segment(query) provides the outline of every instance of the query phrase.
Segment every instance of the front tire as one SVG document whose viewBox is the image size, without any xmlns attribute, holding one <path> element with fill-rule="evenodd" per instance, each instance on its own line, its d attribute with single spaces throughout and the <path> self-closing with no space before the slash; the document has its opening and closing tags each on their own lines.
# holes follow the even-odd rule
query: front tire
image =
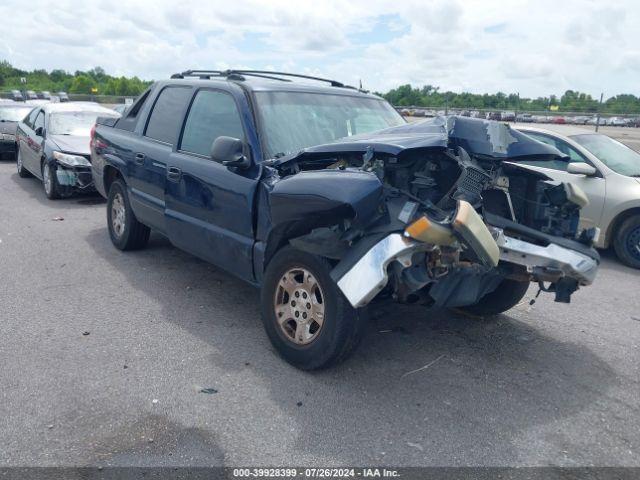
<svg viewBox="0 0 640 480">
<path fill-rule="evenodd" d="M 525 282 L 507 279 L 504 279 L 495 290 L 482 297 L 478 304 L 462 307 L 459 309 L 477 316 L 490 316 L 499 314 L 509 310 L 519 303 L 525 295 L 529 287 L 529 282 Z"/>
<path fill-rule="evenodd" d="M 32 175 L 25 168 L 22 161 L 22 156 L 20 148 L 18 146 L 16 154 L 16 162 L 17 170 L 19 177 L 24 178 L 30 177 Z"/>
<path fill-rule="evenodd" d="M 51 168 L 50 164 L 45 160 L 42 166 L 42 180 L 45 193 L 47 197 L 52 200 L 61 198 L 60 187 L 58 183 L 56 174 L 55 170 Z"/>
<path fill-rule="evenodd" d="M 624 221 L 619 228 L 615 236 L 613 245 L 617 256 L 625 265 L 633 268 L 640 269 L 640 216 L 632 216 Z"/>
<path fill-rule="evenodd" d="M 118 179 L 111 184 L 107 204 L 107 220 L 110 237 L 115 247 L 121 250 L 134 250 L 143 248 L 148 243 L 151 229 L 138 221 L 131 208 L 128 197 L 126 186 L 123 181 Z"/>
<path fill-rule="evenodd" d="M 326 259 L 286 246 L 276 254 L 269 264 L 265 274 L 261 294 L 261 313 L 266 332 L 275 348 L 286 361 L 298 368 L 305 370 L 312 370 L 330 367 L 341 363 L 354 351 L 364 334 L 366 327 L 365 317 L 362 311 L 354 309 L 342 294 L 330 275 L 331 266 Z"/>
</svg>

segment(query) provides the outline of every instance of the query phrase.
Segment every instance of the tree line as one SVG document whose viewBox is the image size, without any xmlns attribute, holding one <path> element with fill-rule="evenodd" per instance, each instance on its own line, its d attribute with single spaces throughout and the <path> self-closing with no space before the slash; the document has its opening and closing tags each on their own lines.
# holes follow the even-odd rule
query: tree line
<svg viewBox="0 0 640 480">
<path fill-rule="evenodd" d="M 380 95 L 396 106 L 420 106 L 437 108 L 476 109 L 482 110 L 541 111 L 557 110 L 565 112 L 575 112 L 594 113 L 598 111 L 599 101 L 588 94 L 568 89 L 562 96 L 551 95 L 547 97 L 527 98 L 520 97 L 517 93 L 508 94 L 500 92 L 493 94 L 475 94 L 467 92 L 457 93 L 449 91 L 443 92 L 437 87 L 430 85 L 415 87 L 407 83 Z M 603 102 L 601 111 L 605 113 L 618 114 L 633 114 L 640 113 L 640 98 L 630 94 L 621 94 L 609 98 Z"/>
<path fill-rule="evenodd" d="M 70 93 L 127 96 L 136 96 L 143 92 L 152 82 L 142 80 L 135 76 L 130 78 L 124 77 L 114 77 L 108 74 L 99 66 L 87 71 L 78 71 L 70 73 L 60 69 L 55 69 L 49 72 L 43 69 L 28 71 L 16 68 L 6 61 L 0 61 L 0 90 L 23 90 L 48 91 L 52 92 L 63 91 Z M 26 83 L 21 82 L 22 78 L 26 79 Z"/>
<path fill-rule="evenodd" d="M 390 90 L 385 93 L 377 93 L 396 106 L 421 106 L 442 109 L 447 107 L 458 109 L 537 111 L 559 110 L 565 112 L 575 112 L 594 113 L 598 111 L 599 101 L 588 94 L 568 89 L 562 96 L 551 95 L 547 97 L 523 98 L 514 93 L 476 94 L 467 92 L 457 93 L 449 91 L 440 91 L 440 87 L 429 85 L 418 87 L 407 84 Z M 0 90 L 25 89 L 38 91 L 47 90 L 52 92 L 65 91 L 69 93 L 129 96 L 136 96 L 143 92 L 152 82 L 142 80 L 137 77 L 113 77 L 98 66 L 86 71 L 67 72 L 61 69 L 55 69 L 49 72 L 43 69 L 28 71 L 16 68 L 6 61 L 0 61 Z M 640 114 L 640 98 L 630 94 L 621 94 L 608 98 L 602 105 L 602 112 L 614 114 Z M 21 83 L 21 78 L 26 78 L 26 84 Z"/>
</svg>

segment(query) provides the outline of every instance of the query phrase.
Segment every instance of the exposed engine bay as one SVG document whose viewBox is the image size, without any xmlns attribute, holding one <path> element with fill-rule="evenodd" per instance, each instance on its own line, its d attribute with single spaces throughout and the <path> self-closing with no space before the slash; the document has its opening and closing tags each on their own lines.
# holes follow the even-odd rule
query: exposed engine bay
<svg viewBox="0 0 640 480">
<path fill-rule="evenodd" d="M 593 281 L 600 258 L 591 245 L 598 234 L 596 229 L 578 232 L 580 209 L 588 203 L 585 194 L 573 185 L 553 183 L 548 177 L 518 164 L 516 160 L 563 156 L 557 151 L 499 123 L 448 116 L 420 124 L 397 127 L 366 138 L 351 137 L 342 143 L 309 149 L 296 155 L 271 162 L 266 180 L 272 221 L 289 223 L 288 237 L 292 246 L 335 260 L 332 276 L 354 307 L 364 306 L 376 297 L 390 296 L 397 301 L 448 307 L 471 305 L 498 287 L 504 278 L 536 282 L 542 291 L 554 291 L 556 301 L 568 303 L 572 292 Z M 306 232 L 296 236 L 302 217 L 305 213 Z M 281 214 L 285 210 L 298 211 L 296 215 Z"/>
</svg>

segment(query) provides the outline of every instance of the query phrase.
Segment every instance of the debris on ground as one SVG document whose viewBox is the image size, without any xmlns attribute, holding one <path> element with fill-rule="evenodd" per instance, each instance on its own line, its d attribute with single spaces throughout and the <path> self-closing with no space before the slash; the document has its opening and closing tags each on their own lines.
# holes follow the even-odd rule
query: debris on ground
<svg viewBox="0 0 640 480">
<path fill-rule="evenodd" d="M 404 374 L 403 374 L 401 378 L 403 378 L 409 375 L 428 369 L 444 357 L 446 355 L 440 355 L 440 356 L 431 362 L 419 368 L 408 372 Z"/>
<path fill-rule="evenodd" d="M 65 219 L 62 217 L 59 216 L 52 218 L 52 221 L 62 221 Z"/>
<path fill-rule="evenodd" d="M 300 407 L 304 404 L 302 403 L 304 402 L 298 401 L 296 405 L 299 407 Z"/>
<path fill-rule="evenodd" d="M 89 331 L 85 331 L 81 334 L 84 336 L 86 336 L 90 335 L 90 332 Z"/>
<path fill-rule="evenodd" d="M 48 425 L 47 426 L 48 429 L 53 429 L 54 427 L 54 425 L 52 424 L 50 424 Z"/>
<path fill-rule="evenodd" d="M 212 388 L 202 388 L 200 391 L 200 393 L 210 394 L 214 394 L 219 392 L 216 389 Z"/>
<path fill-rule="evenodd" d="M 632 320 L 640 322 L 640 317 L 631 317 Z"/>
<path fill-rule="evenodd" d="M 152 404 L 156 404 L 158 403 L 158 399 L 153 399 L 152 402 Z"/>
</svg>

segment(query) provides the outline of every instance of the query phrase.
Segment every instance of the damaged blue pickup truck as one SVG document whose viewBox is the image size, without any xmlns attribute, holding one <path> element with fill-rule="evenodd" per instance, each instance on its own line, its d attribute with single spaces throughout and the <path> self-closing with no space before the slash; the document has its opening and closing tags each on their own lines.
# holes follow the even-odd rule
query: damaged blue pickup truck
<svg viewBox="0 0 640 480">
<path fill-rule="evenodd" d="M 519 163 L 562 157 L 561 152 L 497 122 L 451 116 L 409 125 L 384 99 L 334 81 L 285 73 L 234 70 L 230 71 L 187 71 L 152 85 L 120 119 L 99 118 L 91 139 L 91 165 L 96 189 L 107 198 L 108 229 L 113 245 L 122 250 L 143 248 L 152 229 L 168 237 L 174 245 L 210 262 L 261 288 L 260 309 L 266 332 L 279 353 L 290 363 L 302 369 L 316 369 L 338 364 L 354 350 L 365 331 L 365 306 L 384 299 L 433 307 L 457 307 L 481 316 L 502 313 L 520 302 L 532 282 L 565 304 L 579 287 L 593 283 L 600 260 L 592 246 L 599 233 L 596 229 L 578 231 L 580 208 L 589 202 L 583 192 L 571 184 L 559 184 Z"/>
</svg>

